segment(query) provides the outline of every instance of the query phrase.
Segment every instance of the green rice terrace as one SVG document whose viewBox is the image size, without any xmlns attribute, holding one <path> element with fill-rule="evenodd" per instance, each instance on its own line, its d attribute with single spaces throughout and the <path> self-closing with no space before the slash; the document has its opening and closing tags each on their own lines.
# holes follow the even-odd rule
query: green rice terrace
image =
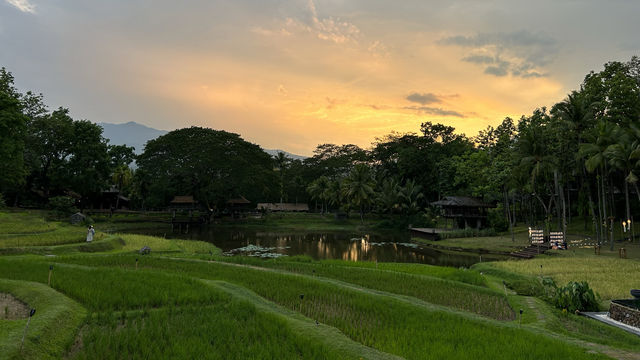
<svg viewBox="0 0 640 360">
<path fill-rule="evenodd" d="M 640 262 L 632 245 L 629 259 L 619 259 L 605 252 L 598 258 L 588 249 L 540 256 L 530 260 L 511 260 L 476 264 L 469 269 L 420 264 L 332 260 L 316 260 L 302 255 L 267 259 L 222 256 L 222 250 L 207 242 L 103 231 L 98 224 L 94 242 L 85 243 L 86 227 L 48 220 L 46 212 L 7 211 L 0 213 L 0 359 L 157 359 L 161 358 L 272 359 L 640 359 L 640 337 L 554 307 L 547 297 L 545 283 L 552 280 L 561 287 L 569 281 L 587 281 L 599 297 L 597 306 L 604 310 L 611 299 L 627 296 L 629 287 L 639 287 Z M 487 242 L 497 247 L 507 246 L 492 238 Z M 152 249 L 148 255 L 138 252 L 144 245 Z M 37 309 L 29 320 L 28 309 Z"/>
</svg>

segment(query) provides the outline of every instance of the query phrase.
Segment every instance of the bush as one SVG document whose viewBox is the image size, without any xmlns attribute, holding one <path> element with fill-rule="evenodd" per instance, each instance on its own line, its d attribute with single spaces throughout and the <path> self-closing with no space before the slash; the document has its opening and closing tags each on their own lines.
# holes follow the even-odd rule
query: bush
<svg viewBox="0 0 640 360">
<path fill-rule="evenodd" d="M 0 192 L 0 209 L 4 208 L 6 207 L 6 203 L 2 194 Z"/>
<path fill-rule="evenodd" d="M 580 282 L 572 282 L 563 287 L 555 289 L 555 293 L 552 298 L 552 302 L 555 307 L 559 309 L 565 309 L 570 312 L 581 311 L 598 311 L 599 307 L 597 299 L 592 289 L 590 289 L 588 283 L 584 281 Z"/>
<path fill-rule="evenodd" d="M 49 206 L 58 216 L 62 216 L 69 215 L 78 211 L 78 210 L 75 206 L 75 201 L 73 198 L 66 196 L 56 196 L 58 197 L 53 197 L 49 199 Z"/>
<path fill-rule="evenodd" d="M 497 232 L 506 232 L 509 228 L 509 223 L 507 219 L 504 214 L 504 210 L 501 205 L 496 208 L 488 210 L 488 214 L 487 218 L 489 226 Z"/>
</svg>

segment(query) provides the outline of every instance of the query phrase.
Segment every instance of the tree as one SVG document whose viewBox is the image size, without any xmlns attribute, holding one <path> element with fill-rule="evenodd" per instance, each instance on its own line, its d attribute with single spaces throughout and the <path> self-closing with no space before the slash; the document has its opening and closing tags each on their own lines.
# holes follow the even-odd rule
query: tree
<svg viewBox="0 0 640 360">
<path fill-rule="evenodd" d="M 421 186 L 416 184 L 413 180 L 407 180 L 404 186 L 400 190 L 400 197 L 402 200 L 402 208 L 407 214 L 412 215 L 420 211 L 419 200 L 424 197 L 421 191 Z"/>
<path fill-rule="evenodd" d="M 119 207 L 120 194 L 122 194 L 125 188 L 131 184 L 133 178 L 133 174 L 130 168 L 126 165 L 122 164 L 115 169 L 112 176 L 112 181 L 116 186 L 118 190 L 118 196 L 116 202 L 115 208 L 118 209 Z"/>
<path fill-rule="evenodd" d="M 25 174 L 24 169 L 24 141 L 27 117 L 23 115 L 19 98 L 19 94 L 13 85 L 14 79 L 11 73 L 2 68 L 0 70 L 0 176 L 0 194 L 23 183 Z"/>
<path fill-rule="evenodd" d="M 343 194 L 345 198 L 359 209 L 361 220 L 363 223 L 365 208 L 374 201 L 374 188 L 375 184 L 370 170 L 368 166 L 364 164 L 357 164 L 343 181 Z"/>
<path fill-rule="evenodd" d="M 607 196 L 606 187 L 609 168 L 605 154 L 609 146 L 615 143 L 615 125 L 606 121 L 599 121 L 596 127 L 589 134 L 591 142 L 580 144 L 579 154 L 586 159 L 585 164 L 585 168 L 590 173 L 597 172 L 598 204 L 599 204 L 600 222 L 604 224 L 605 229 L 609 226 L 607 214 Z M 611 231 L 610 247 L 613 251 L 613 234 Z M 606 238 L 605 230 L 602 230 L 602 237 Z"/>
<path fill-rule="evenodd" d="M 273 170 L 273 159 L 258 146 L 244 140 L 237 134 L 200 127 L 191 127 L 173 131 L 148 142 L 143 153 L 138 158 L 139 167 L 149 179 L 149 206 L 163 206 L 175 195 L 192 195 L 201 203 L 209 208 L 224 206 L 228 199 L 242 195 L 253 201 L 272 198 L 277 188 L 277 179 Z"/>
<path fill-rule="evenodd" d="M 136 157 L 135 152 L 135 148 L 125 145 L 108 145 L 108 155 L 110 159 L 110 165 L 112 169 L 116 169 L 123 165 L 128 166 L 134 161 Z"/>
<path fill-rule="evenodd" d="M 329 191 L 331 182 L 328 177 L 322 176 L 315 180 L 308 186 L 307 190 L 311 197 L 313 199 L 321 202 L 321 213 L 324 213 L 327 209 L 327 203 L 329 196 Z"/>
<path fill-rule="evenodd" d="M 102 127 L 87 120 L 73 121 L 72 134 L 69 150 L 69 156 L 60 170 L 67 180 L 60 179 L 59 187 L 68 187 L 79 193 L 85 200 L 97 195 L 107 186 L 111 173 L 111 169 L 109 163 L 107 140 L 102 137 Z"/>
<path fill-rule="evenodd" d="M 381 212 L 385 212 L 391 214 L 396 210 L 400 208 L 400 187 L 397 181 L 393 178 L 385 178 L 381 183 L 376 200 L 379 208 Z"/>
<path fill-rule="evenodd" d="M 275 167 L 275 171 L 279 172 L 280 184 L 280 203 L 282 203 L 285 195 L 285 173 L 290 163 L 290 159 L 282 152 L 278 152 L 274 157 Z"/>
<path fill-rule="evenodd" d="M 323 175 L 333 179 L 344 177 L 355 164 L 368 161 L 368 155 L 366 151 L 355 145 L 351 144 L 344 145 L 326 144 L 320 144 L 314 151 L 314 156 L 304 160 L 305 164 L 313 171 L 311 179 L 315 179 Z"/>
</svg>

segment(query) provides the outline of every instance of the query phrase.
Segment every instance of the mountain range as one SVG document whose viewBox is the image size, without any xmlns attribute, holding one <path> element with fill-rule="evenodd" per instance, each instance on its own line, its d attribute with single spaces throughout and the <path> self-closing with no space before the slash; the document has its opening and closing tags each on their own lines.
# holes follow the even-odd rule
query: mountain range
<svg viewBox="0 0 640 360">
<path fill-rule="evenodd" d="M 134 146 L 136 155 L 143 152 L 146 142 L 168 133 L 168 131 L 156 129 L 132 121 L 120 124 L 106 123 L 99 123 L 97 124 L 103 128 L 103 136 L 107 139 L 109 139 L 109 143 L 113 145 L 121 145 Z M 262 149 L 273 157 L 279 152 L 283 152 L 288 158 L 302 160 L 307 157 L 289 153 L 283 150 L 273 149 Z"/>
</svg>

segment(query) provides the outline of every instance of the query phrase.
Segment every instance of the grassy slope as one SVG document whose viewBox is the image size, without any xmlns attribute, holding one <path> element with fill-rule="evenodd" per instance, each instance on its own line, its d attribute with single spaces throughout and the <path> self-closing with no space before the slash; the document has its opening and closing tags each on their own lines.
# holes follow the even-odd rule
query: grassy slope
<svg viewBox="0 0 640 360">
<path fill-rule="evenodd" d="M 256 269 L 213 263 L 154 258 L 146 258 L 143 266 L 162 271 L 171 271 L 186 275 L 215 280 L 224 280 L 250 289 L 259 295 L 291 310 L 299 311 L 308 317 L 339 329 L 354 340 L 383 351 L 409 358 L 460 359 L 492 359 L 502 356 L 513 357 L 582 359 L 591 357 L 582 350 L 552 339 L 538 337 L 511 325 L 503 325 L 432 308 L 417 306 L 415 301 L 407 301 L 390 294 L 385 295 L 377 292 L 364 291 L 305 276 L 268 272 Z M 93 263 L 111 266 L 122 266 L 131 262 L 127 256 L 94 257 Z M 87 258 L 76 258 L 81 262 L 86 262 Z M 300 301 L 299 294 L 304 294 L 304 300 Z M 489 344 L 487 334 L 491 334 Z"/>
<path fill-rule="evenodd" d="M 220 264 L 156 258 L 159 251 L 172 256 L 211 258 L 211 249 L 201 244 L 181 243 L 171 240 L 115 234 L 89 245 L 83 243 L 39 248 L 60 254 L 78 254 L 71 257 L 59 257 L 48 260 L 81 263 L 85 266 L 55 264 L 54 287 L 97 311 L 82 337 L 91 344 L 105 338 L 103 346 L 92 349 L 85 344 L 74 356 L 90 358 L 114 348 L 127 349 L 131 357 L 144 357 L 145 351 L 137 348 L 153 335 L 184 340 L 169 344 L 163 354 L 191 355 L 180 342 L 192 339 L 194 348 L 210 349 L 206 339 L 195 335 L 184 339 L 159 325 L 165 322 L 176 325 L 196 322 L 198 311 L 222 309 L 229 296 L 249 301 L 258 308 L 257 316 L 251 315 L 255 310 L 243 308 L 226 311 L 237 318 L 228 327 L 260 327 L 262 315 L 276 315 L 282 322 L 269 318 L 287 331 L 275 337 L 266 336 L 260 340 L 263 348 L 280 351 L 270 345 L 279 341 L 294 344 L 293 351 L 312 357 L 323 345 L 319 339 L 327 337 L 321 330 L 329 331 L 331 342 L 343 341 L 347 349 L 371 359 L 385 355 L 366 347 L 371 346 L 410 358 L 600 358 L 574 345 L 575 341 L 553 340 L 569 326 L 554 330 L 549 326 L 542 338 L 512 324 L 499 323 L 427 303 L 419 299 L 422 290 L 411 289 L 424 284 L 441 288 L 449 285 L 482 293 L 492 294 L 501 289 L 474 272 L 408 264 L 378 264 L 368 263 L 330 262 L 318 264 L 279 264 L 275 272 Z M 0 277 L 31 278 L 44 283 L 49 262 L 39 257 L 0 257 Z M 130 252 L 152 242 L 152 256 L 126 255 L 90 256 L 84 252 Z M 512 307 L 525 306 L 523 297 L 509 294 L 508 298 Z M 285 219 L 276 226 L 292 225 L 306 229 L 302 218 L 295 221 Z M 198 332 L 216 334 L 216 330 L 197 323 Z M 617 343 L 621 348 L 634 348 L 626 338 Z M 144 327 L 146 320 L 157 321 L 158 326 Z M 235 333 L 239 339 L 253 333 L 249 331 Z M 341 339 L 339 329 L 354 340 Z M 286 333 L 291 330 L 303 339 L 296 339 Z M 534 317 L 525 328 L 538 325 Z M 139 270 L 135 271 L 135 257 L 140 259 Z M 319 325 L 301 315 L 321 321 Z M 202 278 L 212 280 L 202 287 Z M 476 285 L 471 286 L 451 281 L 460 281 Z M 304 293 L 305 297 L 301 304 L 299 295 Z M 585 322 L 586 329 L 595 329 Z M 300 356 L 278 355 L 283 358 Z M 325 219 L 329 224 L 335 220 Z M 357 275 L 342 275 L 351 272 Z M 404 281 L 410 284 L 395 284 Z M 443 281 L 433 277 L 449 279 Z M 487 286 L 494 290 L 482 289 Z"/>
<path fill-rule="evenodd" d="M 540 256 L 532 260 L 522 261 L 515 260 L 495 263 L 491 265 L 497 268 L 532 276 L 548 276 L 553 278 L 559 285 L 563 285 L 570 281 L 587 281 L 592 289 L 599 294 L 602 300 L 606 301 L 618 298 L 630 298 L 629 290 L 640 288 L 640 277 L 632 274 L 640 274 L 640 261 L 633 259 L 621 259 L 610 256 L 599 256 L 584 252 L 575 254 L 570 252 L 559 252 L 551 256 Z"/>
<path fill-rule="evenodd" d="M 368 288 L 417 298 L 427 302 L 451 307 L 455 309 L 467 311 L 502 320 L 510 320 L 514 318 L 514 314 L 501 293 L 480 287 L 447 280 L 425 274 L 431 268 L 434 275 L 438 274 L 447 277 L 464 277 L 475 280 L 476 284 L 484 281 L 478 273 L 450 268 L 449 272 L 435 270 L 443 267 L 425 267 L 421 274 L 412 274 L 407 272 L 383 270 L 370 267 L 347 265 L 343 262 L 332 261 L 304 263 L 300 262 L 278 261 L 266 261 L 261 263 L 255 260 L 247 259 L 251 264 L 283 270 L 290 272 L 335 279 Z M 399 264 L 392 263 L 380 266 L 395 269 L 413 270 L 417 272 L 418 267 L 404 267 Z M 355 264 L 367 264 L 365 263 L 351 263 Z"/>
<path fill-rule="evenodd" d="M 20 356 L 20 344 L 27 319 L 17 320 L 0 320 L 0 359 L 24 358 L 43 359 L 55 359 L 60 358 L 72 343 L 76 332 L 82 322 L 86 312 L 79 304 L 44 285 L 30 282 L 0 279 L 0 292 L 10 293 L 36 310 L 35 314 L 30 323 L 22 355 Z"/>
</svg>

